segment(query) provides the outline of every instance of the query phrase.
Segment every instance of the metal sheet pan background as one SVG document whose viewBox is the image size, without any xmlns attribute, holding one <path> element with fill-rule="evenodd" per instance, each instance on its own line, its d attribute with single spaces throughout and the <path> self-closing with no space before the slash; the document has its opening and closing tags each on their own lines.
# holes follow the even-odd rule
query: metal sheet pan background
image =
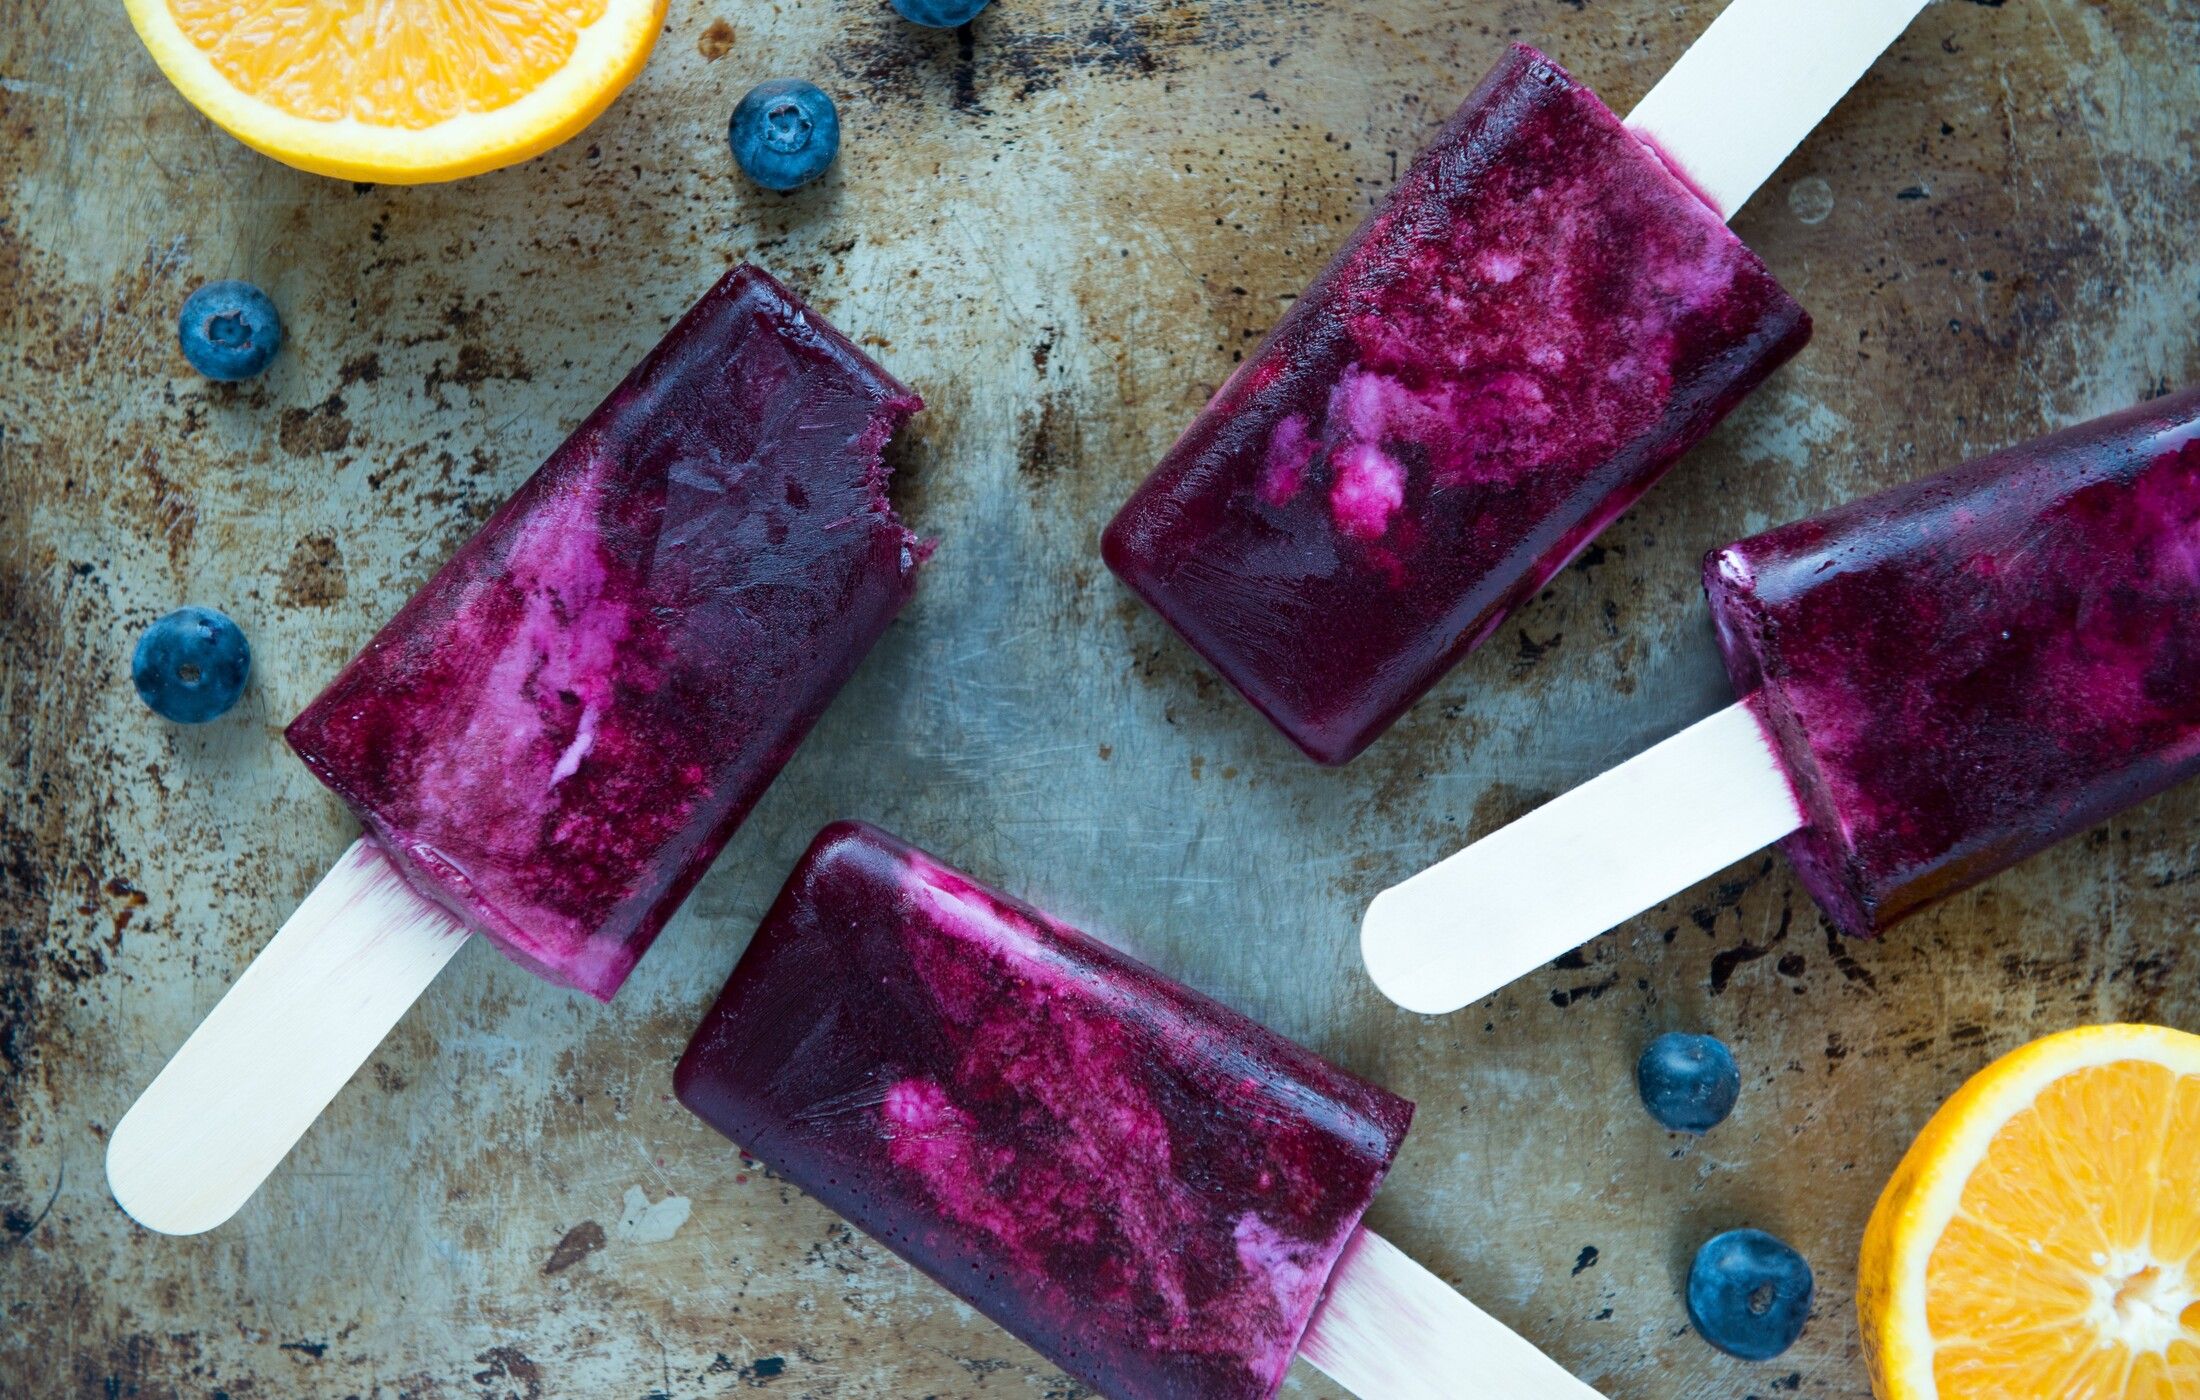
<svg viewBox="0 0 2200 1400">
<path fill-rule="evenodd" d="M 189 111 L 143 57 L 116 6 L 16 5 L 1 20 L 0 351 L 0 1380 L 8 1394 L 292 1396 L 1071 1396 L 1073 1384 L 697 1125 L 669 1098 L 669 1062 L 811 831 L 841 814 L 876 819 L 1420 1101 L 1421 1118 L 1374 1224 L 1614 1397 L 1863 1396 L 1851 1311 L 1855 1238 L 1885 1173 L 1933 1104 L 1997 1051 L 2073 1022 L 2130 1017 L 2200 1028 L 2200 958 L 2192 939 L 2200 791 L 2168 795 L 1866 947 L 1834 942 L 1776 857 L 1746 863 L 1461 1015 L 1419 1020 L 1384 1004 L 1357 973 L 1356 911 L 1383 884 L 1711 709 L 1724 695 L 1693 579 L 1699 554 L 1728 538 L 2197 377 L 2200 246 L 2190 196 L 2200 125 L 2195 16 L 2176 6 L 2048 0 L 1935 4 L 1736 222 L 1818 320 L 1816 343 L 1364 759 L 1337 773 L 1301 761 L 1104 573 L 1095 542 L 1108 513 L 1511 36 L 1546 46 L 1624 111 L 1715 12 L 1718 0 L 1406 0 L 1381 6 L 1001 0 L 967 43 L 901 26 L 882 3 L 719 8 L 681 1 L 640 84 L 578 141 L 527 166 L 440 189 L 357 188 L 291 172 L 244 152 Z M 190 1242 L 135 1230 L 103 1192 L 103 1131 L 352 834 L 347 819 L 280 746 L 279 727 L 730 260 L 768 264 L 932 402 L 897 453 L 906 514 L 943 542 L 918 602 L 876 652 L 613 1008 L 548 988 L 478 946 L 465 953 L 242 1217 Z M 1721 1358 L 1687 1333 L 1676 1283 L 1700 1237 L 1745 1221 L 1786 1235 L 1818 1268 L 1820 1312 L 1794 1352 L 1761 1368 Z M 131 696 L 125 658 L 145 622 L 186 600 L 224 606 L 251 631 L 259 677 L 237 714 L 198 731 L 162 727 Z M 751 82 L 811 74 L 840 97 L 848 144 L 834 176 L 791 198 L 746 187 L 723 149 L 725 115 Z M 1659 1133 L 1635 1104 L 1629 1066 L 1646 1037 L 1669 1026 L 1714 1029 L 1736 1045 L 1748 1080 L 1738 1117 L 1700 1143 Z M 181 296 L 216 275 L 257 279 L 283 306 L 292 345 L 263 381 L 217 389 L 190 376 L 171 340 Z M 1291 1394 L 1334 1391 L 1303 1367 Z"/>
</svg>

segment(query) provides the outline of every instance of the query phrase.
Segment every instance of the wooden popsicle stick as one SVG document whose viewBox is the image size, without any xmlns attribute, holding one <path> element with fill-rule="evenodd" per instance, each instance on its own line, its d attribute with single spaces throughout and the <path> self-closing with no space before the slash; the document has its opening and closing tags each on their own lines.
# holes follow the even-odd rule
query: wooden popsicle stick
<svg viewBox="0 0 2200 1400">
<path fill-rule="evenodd" d="M 1523 975 L 1804 825 L 1786 775 L 1751 705 L 1744 701 L 1699 722 L 1375 897 L 1362 920 L 1362 958 L 1379 989 L 1400 1006 L 1425 1014 L 1446 1014 L 1491 994 Z"/>
<path fill-rule="evenodd" d="M 1301 1342 L 1299 1355 L 1364 1400 L 1454 1400 L 1469 1395 L 1521 1400 L 1601 1400 L 1601 1394 L 1576 1378 L 1524 1338 L 1504 1326 L 1393 1245 L 1362 1226 L 1348 1242 L 1330 1278 L 1325 1296 Z"/>
<path fill-rule="evenodd" d="M 1925 0 L 1733 0 L 1633 110 L 1626 124 L 1651 138 L 1725 217 L 1731 218 L 1924 7 Z"/>
<path fill-rule="evenodd" d="M 362 837 L 345 852 L 115 1126 L 106 1155 L 109 1184 L 117 1203 L 138 1223 L 167 1234 L 195 1234 L 220 1225 L 242 1206 L 466 940 L 468 931 L 446 911 L 416 893 L 370 838 Z"/>
</svg>

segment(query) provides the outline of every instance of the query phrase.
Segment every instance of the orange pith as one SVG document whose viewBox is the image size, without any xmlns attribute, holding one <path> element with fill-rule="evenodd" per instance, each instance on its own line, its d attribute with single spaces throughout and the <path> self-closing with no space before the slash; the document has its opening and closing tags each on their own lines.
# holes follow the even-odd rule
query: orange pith
<svg viewBox="0 0 2200 1400">
<path fill-rule="evenodd" d="M 355 120 L 372 125 L 423 129 L 462 114 L 497 110 L 530 93 L 571 58 L 581 31 L 603 16 L 603 0 L 165 0 L 183 33 L 235 87 L 286 113 L 310 120 Z"/>
</svg>

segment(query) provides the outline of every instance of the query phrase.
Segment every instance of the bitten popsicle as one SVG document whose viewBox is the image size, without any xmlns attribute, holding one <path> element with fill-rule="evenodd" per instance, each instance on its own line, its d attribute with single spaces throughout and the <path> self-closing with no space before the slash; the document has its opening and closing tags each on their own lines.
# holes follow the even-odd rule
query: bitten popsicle
<svg viewBox="0 0 2200 1400">
<path fill-rule="evenodd" d="M 677 1066 L 676 1093 L 700 1117 L 1079 1379 L 1110 1396 L 1266 1400 L 1298 1351 L 1364 1395 L 1451 1396 L 1470 1365 L 1501 1394 L 1582 1398 L 1595 1393 L 1359 1225 L 1405 1136 L 1413 1107 L 1033 908 L 983 886 L 881 830 L 849 822 L 824 829 L 799 864 Z"/>
<path fill-rule="evenodd" d="M 289 727 L 288 739 L 309 768 L 350 804 L 367 831 L 116 1128 L 108 1160 L 116 1198 L 144 1224 L 181 1233 L 211 1227 L 240 1205 L 471 930 L 538 974 L 607 1001 L 911 593 L 928 544 L 901 527 L 885 497 L 881 446 L 922 403 L 765 273 L 747 265 L 729 272 Z"/>
<path fill-rule="evenodd" d="M 1106 529 L 1102 550 L 1111 568 L 1309 757 L 1331 765 L 1352 759 L 1540 588 L 1809 338 L 1810 319 L 1723 222 L 1920 9 L 1923 0 L 1737 0 L 1626 123 L 1546 55 L 1514 44 L 1321 275 L 1229 379 Z"/>
<path fill-rule="evenodd" d="M 1422 1012 L 1453 1011 L 1777 838 L 1835 929 L 1864 938 L 2200 771 L 2200 389 L 2187 389 L 1725 547 L 1706 559 L 1704 582 L 1737 704 L 1379 896 L 1366 913 L 1362 945 L 1373 977 L 1393 1001 Z"/>
<path fill-rule="evenodd" d="M 755 267 L 731 272 L 618 390 L 289 726 L 286 737 L 312 772 L 344 798 L 411 882 L 536 973 L 607 1001 L 907 598 L 928 546 L 897 523 L 885 498 L 881 447 L 922 403 Z"/>
</svg>

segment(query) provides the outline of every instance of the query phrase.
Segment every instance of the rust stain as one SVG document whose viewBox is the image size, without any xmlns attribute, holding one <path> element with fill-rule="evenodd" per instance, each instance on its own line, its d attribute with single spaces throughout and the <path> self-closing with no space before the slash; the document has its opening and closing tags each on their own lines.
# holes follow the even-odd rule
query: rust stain
<svg viewBox="0 0 2200 1400">
<path fill-rule="evenodd" d="M 483 1400 L 541 1400 L 546 1394 L 543 1369 L 516 1346 L 497 1346 L 477 1354 L 474 1360 L 485 1368 L 474 1373 L 472 1378 Z"/>
<path fill-rule="evenodd" d="M 284 451 L 293 455 L 309 455 L 339 452 L 349 445 L 353 427 L 345 416 L 346 402 L 339 394 L 332 394 L 314 406 L 284 408 L 279 417 L 278 440 Z"/>
<path fill-rule="evenodd" d="M 698 51 L 706 61 L 716 62 L 731 52 L 737 41 L 736 29 L 724 18 L 714 18 L 699 34 L 697 44 Z"/>
<path fill-rule="evenodd" d="M 560 1239 L 540 1270 L 545 1275 L 554 1275 L 564 1271 L 606 1245 L 607 1237 L 604 1228 L 591 1219 L 573 1227 Z"/>
<path fill-rule="evenodd" d="M 1052 478 L 1062 473 L 1075 473 L 1082 457 L 1081 424 L 1074 407 L 1055 394 L 1043 395 L 1018 456 L 1018 471 L 1035 490 L 1046 489 Z"/>
<path fill-rule="evenodd" d="M 342 551 L 334 534 L 316 533 L 301 538 L 292 550 L 278 586 L 277 601 L 289 607 L 326 607 L 342 600 L 348 590 Z"/>
<path fill-rule="evenodd" d="M 425 377 L 424 386 L 428 396 L 440 406 L 446 402 L 441 391 L 447 385 L 475 388 L 491 380 L 528 381 L 533 375 L 516 349 L 491 350 L 482 344 L 470 341 L 460 345 L 454 362 L 438 359 Z"/>
<path fill-rule="evenodd" d="M 345 360 L 339 371 L 339 386 L 345 389 L 357 384 L 373 384 L 381 378 L 381 365 L 379 352 L 370 351 Z"/>
</svg>

